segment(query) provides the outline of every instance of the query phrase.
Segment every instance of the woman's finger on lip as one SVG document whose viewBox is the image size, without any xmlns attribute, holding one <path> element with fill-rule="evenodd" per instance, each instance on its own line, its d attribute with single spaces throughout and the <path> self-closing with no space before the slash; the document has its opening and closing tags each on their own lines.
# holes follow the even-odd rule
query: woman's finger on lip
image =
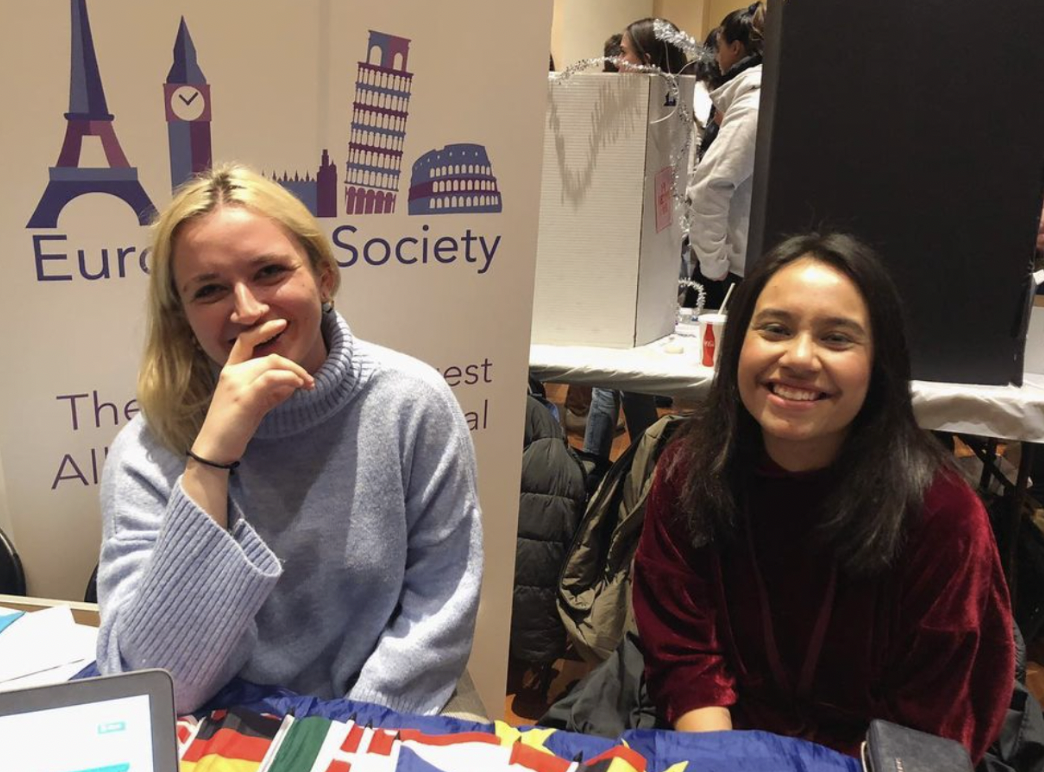
<svg viewBox="0 0 1044 772">
<path fill-rule="evenodd" d="M 287 321 L 283 319 L 273 319 L 243 331 L 237 337 L 228 358 L 228 364 L 237 364 L 249 360 L 258 345 L 278 334 L 287 326 Z"/>
</svg>

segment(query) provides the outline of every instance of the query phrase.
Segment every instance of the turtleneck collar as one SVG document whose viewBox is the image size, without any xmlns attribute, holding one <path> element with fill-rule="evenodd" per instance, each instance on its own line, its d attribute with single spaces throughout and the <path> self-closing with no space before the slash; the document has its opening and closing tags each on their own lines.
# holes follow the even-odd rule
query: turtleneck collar
<svg viewBox="0 0 1044 772">
<path fill-rule="evenodd" d="M 764 478 L 787 479 L 795 481 L 818 482 L 831 480 L 837 476 L 837 471 L 832 465 L 823 468 L 801 471 L 789 471 L 773 460 L 763 449 L 754 471 L 756 477 Z"/>
<path fill-rule="evenodd" d="M 286 437 L 313 428 L 326 420 L 350 401 L 369 375 L 371 363 L 356 351 L 355 340 L 345 320 L 335 310 L 322 315 L 321 330 L 329 351 L 326 360 L 314 374 L 315 390 L 298 390 L 289 399 L 272 410 L 264 418 L 254 436 L 263 439 Z"/>
</svg>

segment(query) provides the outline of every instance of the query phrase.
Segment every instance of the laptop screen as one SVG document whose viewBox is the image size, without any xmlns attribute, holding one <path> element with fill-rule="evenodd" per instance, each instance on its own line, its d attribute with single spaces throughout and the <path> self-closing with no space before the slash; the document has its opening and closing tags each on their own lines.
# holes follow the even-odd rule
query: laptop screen
<svg viewBox="0 0 1044 772">
<path fill-rule="evenodd" d="M 172 772 L 177 769 L 174 729 L 175 722 L 169 676 L 161 671 L 147 671 L 116 676 L 85 680 L 0 695 L 0 769 L 22 772 Z"/>
</svg>

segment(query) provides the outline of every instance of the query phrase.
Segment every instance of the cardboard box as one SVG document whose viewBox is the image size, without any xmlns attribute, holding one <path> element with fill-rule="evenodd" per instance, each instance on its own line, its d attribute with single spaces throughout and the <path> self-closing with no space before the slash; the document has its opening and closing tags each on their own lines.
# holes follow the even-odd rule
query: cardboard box
<svg viewBox="0 0 1044 772">
<path fill-rule="evenodd" d="M 676 313 L 681 249 L 681 207 L 671 199 L 672 160 L 681 154 L 686 132 L 691 130 L 667 103 L 668 89 L 665 80 L 652 74 L 580 74 L 561 82 L 549 81 L 532 332 L 532 343 L 600 346 L 624 348 L 647 343 L 672 332 Z M 691 110 L 693 78 L 681 77 L 681 98 Z M 683 196 L 687 181 L 687 153 L 677 187 Z"/>
</svg>

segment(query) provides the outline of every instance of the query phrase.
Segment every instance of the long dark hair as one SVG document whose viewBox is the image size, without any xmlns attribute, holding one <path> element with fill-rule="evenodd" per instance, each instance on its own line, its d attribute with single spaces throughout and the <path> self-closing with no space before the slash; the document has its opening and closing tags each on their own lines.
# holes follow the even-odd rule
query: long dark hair
<svg viewBox="0 0 1044 772">
<path fill-rule="evenodd" d="M 621 56 L 621 51 L 622 33 L 615 33 L 605 41 L 603 49 L 603 56 L 607 58 Z M 617 65 L 607 60 L 604 64 L 603 72 L 608 73 L 615 73 L 619 71 Z"/>
<path fill-rule="evenodd" d="M 641 62 L 656 66 L 666 73 L 679 74 L 687 64 L 686 54 L 678 47 L 672 43 L 657 39 L 654 29 L 655 18 L 646 18 L 630 23 L 624 31 L 630 38 Z M 672 29 L 677 30 L 676 26 L 668 21 L 664 20 Z"/>
<path fill-rule="evenodd" d="M 714 90 L 721 82 L 722 74 L 716 61 L 717 39 L 720 28 L 715 28 L 710 31 L 705 39 L 701 49 L 697 53 L 692 64 L 693 73 L 697 81 L 705 83 L 708 90 Z"/>
<path fill-rule="evenodd" d="M 719 28 L 722 37 L 729 43 L 738 41 L 744 46 L 747 56 L 756 55 L 762 55 L 764 51 L 764 16 L 765 12 L 763 3 L 757 1 L 746 8 L 736 10 L 728 14 L 723 20 Z"/>
<path fill-rule="evenodd" d="M 845 274 L 856 285 L 868 307 L 873 356 L 869 385 L 864 404 L 851 425 L 834 466 L 840 483 L 826 502 L 817 533 L 845 571 L 854 576 L 876 573 L 892 564 L 900 552 L 908 519 L 920 510 L 926 490 L 940 468 L 952 466 L 939 445 L 916 425 L 909 392 L 910 367 L 900 299 L 896 287 L 874 251 L 850 235 L 812 233 L 788 238 L 766 255 L 737 287 L 722 338 L 719 369 L 709 396 L 682 434 L 671 472 L 682 475 L 681 509 L 695 546 L 729 541 L 737 531 L 753 472 L 764 454 L 760 427 L 741 402 L 737 373 L 740 354 L 758 297 L 768 283 L 782 268 L 804 257 L 817 260 Z"/>
</svg>

